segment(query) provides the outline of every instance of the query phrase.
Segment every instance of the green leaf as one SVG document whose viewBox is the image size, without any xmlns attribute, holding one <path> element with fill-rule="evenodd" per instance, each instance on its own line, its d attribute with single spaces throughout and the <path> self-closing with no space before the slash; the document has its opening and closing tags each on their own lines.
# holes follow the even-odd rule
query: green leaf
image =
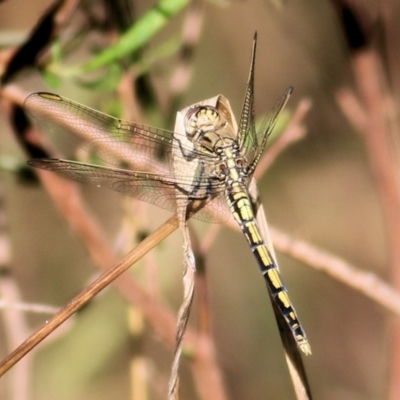
<svg viewBox="0 0 400 400">
<path fill-rule="evenodd" d="M 184 8 L 189 2 L 189 0 L 160 0 L 158 4 L 146 12 L 119 40 L 115 45 L 104 50 L 93 58 L 87 63 L 82 66 L 84 72 L 91 71 L 114 62 L 125 56 L 133 53 L 139 49 L 145 44 L 159 31 L 165 26 L 170 19 Z"/>
</svg>

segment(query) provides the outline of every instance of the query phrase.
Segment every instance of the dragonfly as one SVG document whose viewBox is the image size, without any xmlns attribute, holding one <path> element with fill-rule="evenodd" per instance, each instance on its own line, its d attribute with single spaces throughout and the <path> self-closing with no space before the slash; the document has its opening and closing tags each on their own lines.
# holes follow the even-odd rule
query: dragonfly
<svg viewBox="0 0 400 400">
<path fill-rule="evenodd" d="M 256 44 L 254 39 L 249 74 L 241 116 L 238 125 L 235 120 L 228 101 L 221 95 L 186 108 L 178 114 L 177 123 L 182 128 L 170 131 L 140 124 L 123 121 L 57 95 L 43 92 L 31 94 L 25 101 L 25 109 L 44 129 L 59 134 L 75 135 L 83 140 L 82 148 L 93 153 L 108 166 L 98 165 L 69 160 L 46 158 L 29 160 L 28 164 L 33 167 L 55 172 L 65 177 L 111 189 L 175 212 L 182 201 L 187 205 L 185 218 L 192 217 L 211 222 L 221 222 L 233 215 L 248 243 L 263 276 L 271 297 L 292 334 L 299 349 L 306 355 L 311 354 L 311 349 L 305 332 L 289 297 L 276 262 L 262 237 L 255 215 L 249 191 L 249 186 L 255 170 L 278 118 L 292 93 L 291 86 L 283 93 L 257 130 L 255 126 L 254 105 L 254 75 Z"/>
</svg>

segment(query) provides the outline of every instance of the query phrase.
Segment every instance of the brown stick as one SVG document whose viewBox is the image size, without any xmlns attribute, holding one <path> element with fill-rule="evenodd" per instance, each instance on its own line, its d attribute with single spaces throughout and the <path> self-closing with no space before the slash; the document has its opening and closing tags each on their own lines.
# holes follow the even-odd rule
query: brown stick
<svg viewBox="0 0 400 400">
<path fill-rule="evenodd" d="M 135 248 L 120 262 L 108 271 L 102 275 L 71 301 L 57 313 L 40 329 L 33 334 L 14 351 L 0 363 L 0 377 L 6 372 L 37 345 L 81 307 L 107 286 L 129 268 L 133 264 L 140 259 L 155 246 L 175 230 L 178 226 L 177 218 L 174 215 L 152 234 L 145 239 Z"/>
</svg>

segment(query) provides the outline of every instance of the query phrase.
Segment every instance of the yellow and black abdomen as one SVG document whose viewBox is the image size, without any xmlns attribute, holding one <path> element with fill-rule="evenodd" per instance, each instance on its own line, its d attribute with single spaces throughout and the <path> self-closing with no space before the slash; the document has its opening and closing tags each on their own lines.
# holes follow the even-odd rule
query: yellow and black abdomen
<svg viewBox="0 0 400 400">
<path fill-rule="evenodd" d="M 305 333 L 298 318 L 297 314 L 288 296 L 287 290 L 282 281 L 280 273 L 275 262 L 262 238 L 254 215 L 249 197 L 245 189 L 238 185 L 230 188 L 227 192 L 227 199 L 232 213 L 234 217 L 247 239 L 261 271 L 269 291 L 278 308 L 291 330 L 300 349 L 306 354 L 311 354 L 311 350 Z"/>
</svg>

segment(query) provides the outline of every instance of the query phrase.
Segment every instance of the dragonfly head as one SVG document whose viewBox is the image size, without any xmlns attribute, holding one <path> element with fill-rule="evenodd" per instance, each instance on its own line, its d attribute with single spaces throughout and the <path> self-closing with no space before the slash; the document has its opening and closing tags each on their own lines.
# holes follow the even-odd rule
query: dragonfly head
<svg viewBox="0 0 400 400">
<path fill-rule="evenodd" d="M 206 151 L 213 152 L 218 148 L 224 145 L 224 138 L 230 138 L 229 129 L 229 124 L 227 121 L 221 120 L 218 110 L 212 106 L 206 105 L 204 106 L 197 106 L 190 108 L 185 117 L 185 128 L 187 136 L 191 141 L 196 143 L 203 147 Z"/>
<path fill-rule="evenodd" d="M 199 134 L 207 132 L 216 130 L 220 124 L 220 117 L 218 112 L 216 108 L 211 106 L 196 106 L 189 109 L 185 117 L 185 129 L 187 134 L 189 138 L 196 138 Z"/>
</svg>

